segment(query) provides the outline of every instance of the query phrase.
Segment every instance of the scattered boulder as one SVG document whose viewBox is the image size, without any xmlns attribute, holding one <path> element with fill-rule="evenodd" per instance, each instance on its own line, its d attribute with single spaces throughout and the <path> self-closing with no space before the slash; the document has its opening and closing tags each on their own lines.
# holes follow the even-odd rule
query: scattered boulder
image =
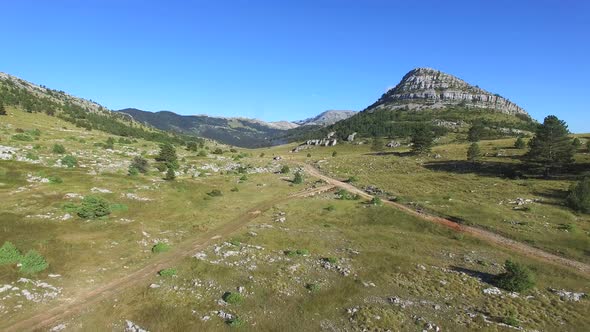
<svg viewBox="0 0 590 332">
<path fill-rule="evenodd" d="M 566 301 L 574 302 L 578 302 L 583 298 L 587 297 L 587 294 L 583 293 L 570 292 L 565 290 L 550 289 L 550 291 L 560 296 L 561 300 Z"/>
</svg>

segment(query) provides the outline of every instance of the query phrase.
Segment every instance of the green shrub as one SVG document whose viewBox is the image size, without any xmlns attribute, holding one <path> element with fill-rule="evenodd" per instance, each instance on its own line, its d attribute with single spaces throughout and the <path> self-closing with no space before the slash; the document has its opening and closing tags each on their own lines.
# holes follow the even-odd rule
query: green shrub
<svg viewBox="0 0 590 332">
<path fill-rule="evenodd" d="M 69 168 L 73 168 L 73 167 L 77 166 L 77 160 L 74 156 L 70 155 L 66 155 L 61 159 L 61 163 Z"/>
<path fill-rule="evenodd" d="M 243 302 L 243 297 L 240 293 L 234 292 L 227 292 L 223 294 L 222 299 L 226 302 L 230 304 L 239 304 Z"/>
<path fill-rule="evenodd" d="M 177 274 L 177 270 L 174 268 L 167 268 L 159 271 L 158 274 L 163 277 L 171 277 L 176 275 Z"/>
<path fill-rule="evenodd" d="M 14 140 L 21 141 L 33 141 L 34 139 L 30 136 L 26 134 L 22 133 L 20 133 L 12 136 L 13 141 Z"/>
<path fill-rule="evenodd" d="M 332 264 L 336 264 L 338 261 L 338 259 L 334 257 L 326 257 L 321 260 L 323 260 L 327 262 Z"/>
<path fill-rule="evenodd" d="M 134 157 L 130 165 L 130 168 L 135 168 L 138 172 L 143 173 L 147 173 L 149 169 L 149 164 L 147 160 L 139 156 L 135 156 L 137 157 Z"/>
<path fill-rule="evenodd" d="M 81 206 L 78 208 L 77 213 L 78 216 L 84 219 L 93 219 L 105 216 L 111 214 L 111 208 L 110 203 L 106 200 L 100 197 L 94 196 L 86 196 L 82 201 Z"/>
<path fill-rule="evenodd" d="M 20 271 L 27 274 L 34 274 L 42 271 L 46 269 L 49 265 L 45 259 L 41 254 L 34 250 L 30 250 L 20 261 L 21 265 L 20 267 Z"/>
<path fill-rule="evenodd" d="M 292 182 L 295 184 L 299 184 L 303 183 L 303 179 L 302 174 L 298 171 L 297 173 L 296 171 L 294 178 Z"/>
<path fill-rule="evenodd" d="M 360 196 L 357 194 L 352 194 L 344 189 L 341 189 L 336 192 L 337 197 L 341 200 L 356 200 L 360 199 Z"/>
<path fill-rule="evenodd" d="M 526 146 L 526 144 L 522 137 L 518 137 L 515 142 L 514 145 L 515 148 L 518 149 L 524 149 Z"/>
<path fill-rule="evenodd" d="M 167 171 L 165 175 L 164 180 L 171 181 L 175 179 L 176 177 L 176 175 L 174 169 L 172 167 L 168 167 Z"/>
<path fill-rule="evenodd" d="M 168 251 L 170 248 L 171 247 L 167 244 L 162 242 L 159 242 L 153 246 L 151 250 L 153 254 L 154 253 L 160 253 Z"/>
<path fill-rule="evenodd" d="M 354 176 L 349 177 L 346 181 L 348 183 L 354 183 L 358 181 L 358 178 Z"/>
<path fill-rule="evenodd" d="M 28 135 L 37 137 L 41 136 L 41 131 L 37 128 L 34 129 L 25 131 L 27 132 L 25 133 L 28 134 Z"/>
<path fill-rule="evenodd" d="M 245 325 L 244 321 L 241 318 L 237 317 L 233 317 L 235 318 L 228 319 L 226 322 L 227 325 L 231 327 L 237 328 L 241 327 Z"/>
<path fill-rule="evenodd" d="M 223 194 L 219 189 L 215 189 L 210 192 L 206 194 L 211 197 L 216 197 L 223 196 Z"/>
<path fill-rule="evenodd" d="M 587 213 L 590 213 L 590 177 L 587 177 L 580 181 L 576 184 L 571 186 L 570 191 L 567 197 L 566 201 L 568 206 L 576 211 Z"/>
<path fill-rule="evenodd" d="M 200 157 L 205 157 L 207 156 L 207 152 L 204 150 L 200 150 L 198 154 L 196 155 Z"/>
<path fill-rule="evenodd" d="M 39 160 L 39 159 L 38 155 L 35 154 L 31 152 L 27 152 L 26 156 L 25 157 L 30 160 Z"/>
<path fill-rule="evenodd" d="M 22 257 L 22 256 L 21 252 L 17 249 L 15 245 L 10 242 L 6 241 L 0 249 L 0 265 L 13 264 L 17 264 L 15 263 L 19 262 Z"/>
<path fill-rule="evenodd" d="M 235 187 L 234 187 L 229 191 L 234 192 L 238 192 L 239 190 L 239 188 Z"/>
<path fill-rule="evenodd" d="M 330 212 L 337 210 L 336 209 L 336 207 L 334 205 L 330 205 L 325 208 L 323 209 Z"/>
<path fill-rule="evenodd" d="M 307 283 L 305 287 L 311 292 L 316 292 L 320 290 L 321 288 L 319 284 L 313 283 Z"/>
<path fill-rule="evenodd" d="M 332 157 L 336 157 L 337 155 L 337 151 L 333 151 L 332 153 Z"/>
<path fill-rule="evenodd" d="M 311 153 L 308 153 L 307 156 L 307 158 L 310 158 L 311 157 Z"/>
<path fill-rule="evenodd" d="M 156 169 L 160 172 L 163 172 L 167 170 L 168 168 L 165 163 L 158 163 L 155 165 Z"/>
<path fill-rule="evenodd" d="M 248 179 L 247 175 L 242 175 L 244 176 L 241 176 L 239 180 L 242 181 L 247 181 Z"/>
<path fill-rule="evenodd" d="M 288 165 L 283 165 L 280 171 L 281 174 L 288 174 L 290 171 L 290 169 Z"/>
<path fill-rule="evenodd" d="M 59 144 L 54 144 L 52 148 L 52 152 L 56 154 L 65 154 L 66 152 L 66 150 L 64 146 Z"/>
<path fill-rule="evenodd" d="M 224 153 L 222 149 L 221 148 L 217 148 L 211 153 L 220 155 Z"/>
<path fill-rule="evenodd" d="M 128 175 L 131 176 L 137 176 L 139 173 L 138 169 L 130 165 L 128 169 Z"/>
<path fill-rule="evenodd" d="M 63 183 L 63 179 L 61 177 L 57 176 L 49 176 L 48 179 L 52 184 L 59 184 Z"/>
<path fill-rule="evenodd" d="M 370 200 L 370 204 L 377 206 L 382 206 L 383 204 L 382 200 L 378 197 L 373 197 L 371 201 Z"/>
<path fill-rule="evenodd" d="M 533 287 L 535 284 L 534 278 L 532 272 L 525 266 L 515 262 L 507 260 L 504 265 L 506 272 L 501 274 L 496 277 L 495 284 L 499 287 L 504 289 L 508 291 L 516 292 L 520 292 L 525 291 Z"/>
</svg>

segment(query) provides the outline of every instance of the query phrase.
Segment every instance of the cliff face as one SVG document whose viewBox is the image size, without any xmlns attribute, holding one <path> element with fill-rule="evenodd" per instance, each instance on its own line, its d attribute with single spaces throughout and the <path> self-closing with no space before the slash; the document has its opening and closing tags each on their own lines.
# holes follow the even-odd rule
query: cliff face
<svg viewBox="0 0 590 332">
<path fill-rule="evenodd" d="M 456 105 L 489 109 L 502 113 L 514 115 L 518 114 L 529 115 L 526 111 L 514 103 L 497 94 L 493 94 L 476 86 L 471 85 L 456 77 L 434 69 L 426 68 L 418 68 L 407 73 L 396 87 L 388 91 L 375 103 L 368 108 L 369 111 L 384 109 L 393 109 L 406 107 L 410 109 L 422 109 L 426 108 L 433 109 Z"/>
</svg>

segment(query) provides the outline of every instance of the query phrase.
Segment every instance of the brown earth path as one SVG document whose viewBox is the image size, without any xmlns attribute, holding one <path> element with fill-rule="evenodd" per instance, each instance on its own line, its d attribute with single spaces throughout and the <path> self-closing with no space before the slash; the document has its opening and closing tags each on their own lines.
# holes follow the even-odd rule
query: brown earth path
<svg viewBox="0 0 590 332">
<path fill-rule="evenodd" d="M 392 206 L 404 212 L 428 221 L 443 225 L 456 231 L 465 233 L 494 244 L 526 255 L 535 258 L 563 267 L 572 268 L 587 277 L 590 277 L 590 265 L 574 260 L 562 257 L 525 244 L 502 236 L 498 234 L 475 227 L 459 224 L 450 220 L 422 212 L 396 202 L 384 201 L 385 204 Z M 331 185 L 344 189 L 367 199 L 372 199 L 373 196 L 354 186 L 348 183 L 334 179 L 321 173 L 318 169 L 311 165 L 307 164 L 302 164 L 302 166 L 309 175 L 319 178 Z"/>
<path fill-rule="evenodd" d="M 257 205 L 235 219 L 216 228 L 207 231 L 194 238 L 181 243 L 172 250 L 158 255 L 158 257 L 148 261 L 145 266 L 124 276 L 94 288 L 81 290 L 59 303 L 50 303 L 50 307 L 41 308 L 30 317 L 14 322 L 4 321 L 0 323 L 0 331 L 32 331 L 50 327 L 64 321 L 72 316 L 80 313 L 106 299 L 119 295 L 125 289 L 135 286 L 150 279 L 160 270 L 171 266 L 192 255 L 197 251 L 205 248 L 218 239 L 229 236 L 239 230 L 262 213 L 277 204 L 296 198 L 307 197 L 331 190 L 335 187 L 331 185 L 327 185 L 305 190 L 283 197 L 263 202 Z"/>
</svg>

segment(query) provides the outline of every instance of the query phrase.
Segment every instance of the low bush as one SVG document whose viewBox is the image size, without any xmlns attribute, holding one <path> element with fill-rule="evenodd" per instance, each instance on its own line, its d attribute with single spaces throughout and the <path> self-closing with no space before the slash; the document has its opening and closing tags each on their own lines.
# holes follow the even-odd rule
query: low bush
<svg viewBox="0 0 590 332">
<path fill-rule="evenodd" d="M 0 265 L 13 264 L 15 264 L 20 261 L 20 260 L 22 256 L 21 252 L 17 249 L 15 245 L 10 242 L 6 241 L 0 249 Z"/>
<path fill-rule="evenodd" d="M 243 297 L 240 293 L 234 292 L 225 292 L 222 297 L 223 301 L 230 304 L 239 304 L 243 302 Z"/>
<path fill-rule="evenodd" d="M 159 275 L 163 277 L 171 277 L 176 275 L 177 274 L 177 270 L 174 268 L 167 268 L 159 271 L 158 274 Z"/>
<path fill-rule="evenodd" d="M 70 155 L 66 155 L 61 159 L 61 163 L 69 168 L 73 168 L 73 167 L 77 166 L 77 160 L 74 156 Z"/>
<path fill-rule="evenodd" d="M 12 136 L 13 141 L 14 140 L 21 141 L 33 141 L 34 139 L 30 136 L 26 134 L 22 133 L 20 133 Z"/>
<path fill-rule="evenodd" d="M 86 196 L 82 201 L 81 205 L 77 210 L 77 215 L 84 219 L 94 219 L 105 216 L 109 215 L 111 212 L 111 208 L 110 203 L 106 200 L 100 197 L 94 196 Z"/>
<path fill-rule="evenodd" d="M 151 250 L 153 254 L 154 253 L 160 253 L 168 251 L 170 248 L 170 246 L 168 244 L 160 242 L 159 242 L 153 246 Z"/>
<path fill-rule="evenodd" d="M 320 290 L 321 288 L 319 284 L 313 283 L 307 283 L 305 287 L 311 292 L 316 292 Z"/>
<path fill-rule="evenodd" d="M 504 265 L 506 272 L 499 275 L 495 278 L 495 284 L 499 287 L 512 292 L 522 292 L 534 287 L 535 283 L 533 273 L 526 267 L 518 263 L 508 260 L 507 260 Z"/>
<path fill-rule="evenodd" d="M 283 165 L 281 169 L 280 168 L 280 173 L 283 174 L 288 174 L 290 171 L 290 169 L 288 165 Z"/>
<path fill-rule="evenodd" d="M 34 250 L 30 250 L 26 255 L 24 255 L 20 261 L 21 265 L 20 267 L 20 271 L 27 274 L 34 274 L 42 271 L 46 269 L 49 265 L 45 259 L 41 254 Z"/>
<path fill-rule="evenodd" d="M 210 192 L 206 194 L 211 197 L 216 197 L 223 196 L 223 194 L 219 189 L 215 189 Z"/>
<path fill-rule="evenodd" d="M 344 189 L 341 189 L 336 192 L 337 197 L 341 200 L 356 200 L 360 199 L 360 196 L 357 194 L 353 194 Z"/>
<path fill-rule="evenodd" d="M 52 152 L 56 154 L 65 154 L 66 152 L 66 150 L 64 146 L 59 144 L 54 144 L 52 148 Z"/>
<path fill-rule="evenodd" d="M 39 160 L 39 159 L 38 155 L 35 154 L 31 152 L 27 152 L 26 156 L 25 157 L 30 160 Z"/>
<path fill-rule="evenodd" d="M 232 327 L 237 328 L 241 327 L 245 325 L 244 321 L 240 318 L 238 317 L 234 317 L 232 318 L 227 320 L 226 323 L 228 326 Z"/>
<path fill-rule="evenodd" d="M 57 176 L 49 176 L 48 179 L 49 180 L 51 184 L 59 184 L 63 183 L 63 179 L 61 177 Z"/>
</svg>

